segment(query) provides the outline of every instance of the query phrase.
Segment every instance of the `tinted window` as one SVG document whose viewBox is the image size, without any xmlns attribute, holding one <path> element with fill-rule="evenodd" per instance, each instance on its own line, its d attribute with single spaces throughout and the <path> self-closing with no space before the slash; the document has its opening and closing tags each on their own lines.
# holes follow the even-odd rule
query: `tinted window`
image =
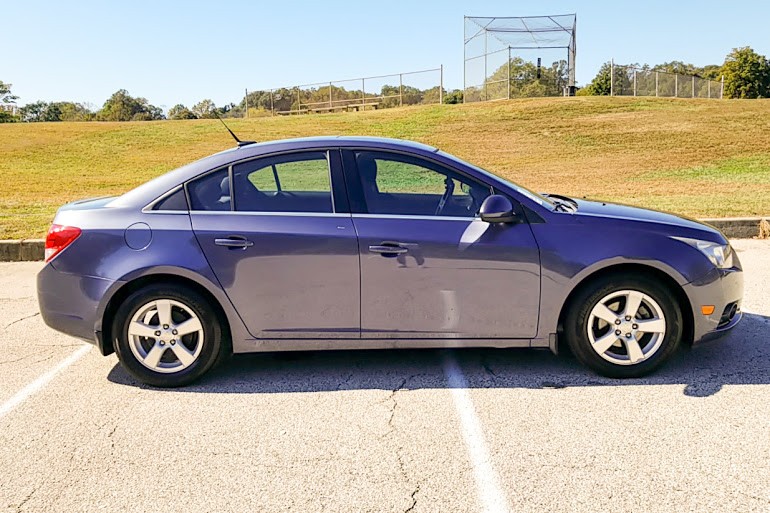
<svg viewBox="0 0 770 513">
<path fill-rule="evenodd" d="M 153 210 L 178 211 L 187 211 L 188 209 L 186 196 L 183 188 L 182 188 L 164 198 L 153 206 Z"/>
<path fill-rule="evenodd" d="M 235 209 L 239 211 L 329 213 L 334 211 L 330 184 L 329 165 L 326 152 L 316 151 L 290 154 L 263 158 L 235 165 L 233 170 Z"/>
<path fill-rule="evenodd" d="M 191 210 L 214 211 L 226 211 L 231 210 L 231 203 L 228 173 L 226 168 L 204 176 L 189 183 L 187 187 L 190 200 L 190 204 Z"/>
<path fill-rule="evenodd" d="M 437 164 L 409 156 L 379 152 L 356 152 L 356 160 L 368 212 L 374 214 L 474 217 L 478 211 L 483 201 L 490 193 L 490 187 Z"/>
</svg>

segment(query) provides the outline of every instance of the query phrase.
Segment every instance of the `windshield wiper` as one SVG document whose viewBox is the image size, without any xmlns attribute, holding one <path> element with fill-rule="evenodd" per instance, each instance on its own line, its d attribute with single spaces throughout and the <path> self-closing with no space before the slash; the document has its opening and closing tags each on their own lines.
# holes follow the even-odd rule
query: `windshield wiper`
<svg viewBox="0 0 770 513">
<path fill-rule="evenodd" d="M 554 210 L 564 212 L 572 213 L 578 210 L 578 205 L 576 201 L 571 198 L 565 196 L 545 193 L 541 193 L 541 195 L 546 197 L 553 201 L 554 205 Z"/>
</svg>

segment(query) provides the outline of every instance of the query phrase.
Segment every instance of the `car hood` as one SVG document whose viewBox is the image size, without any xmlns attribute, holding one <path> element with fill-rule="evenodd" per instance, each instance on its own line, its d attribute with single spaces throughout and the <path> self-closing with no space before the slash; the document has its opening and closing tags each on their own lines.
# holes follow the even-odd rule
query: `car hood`
<svg viewBox="0 0 770 513">
<path fill-rule="evenodd" d="M 707 235 L 709 240 L 720 241 L 725 240 L 724 236 L 718 229 L 697 220 L 660 211 L 613 203 L 583 200 L 570 198 L 577 202 L 578 208 L 574 215 L 588 217 L 599 217 L 618 220 L 623 220 L 652 223 L 702 232 Z"/>
</svg>

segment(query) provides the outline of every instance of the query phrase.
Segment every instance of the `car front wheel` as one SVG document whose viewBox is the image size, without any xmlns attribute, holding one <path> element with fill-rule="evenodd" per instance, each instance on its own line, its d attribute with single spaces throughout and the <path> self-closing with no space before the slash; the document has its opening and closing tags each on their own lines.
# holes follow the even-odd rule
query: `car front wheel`
<svg viewBox="0 0 770 513">
<path fill-rule="evenodd" d="M 115 315 L 112 333 L 116 334 L 115 347 L 118 358 L 128 373 L 141 382 L 157 387 L 174 387 L 187 385 L 200 377 L 215 364 L 223 350 L 223 331 L 216 314 L 202 295 L 192 289 L 174 284 L 160 284 L 142 288 L 128 296 Z"/>
<path fill-rule="evenodd" d="M 571 350 L 578 360 L 600 374 L 616 378 L 629 378 L 643 376 L 658 368 L 676 349 L 682 339 L 683 325 L 681 310 L 668 288 L 656 280 L 643 277 L 608 276 L 591 283 L 580 291 L 571 303 L 565 319 L 564 331 Z"/>
</svg>

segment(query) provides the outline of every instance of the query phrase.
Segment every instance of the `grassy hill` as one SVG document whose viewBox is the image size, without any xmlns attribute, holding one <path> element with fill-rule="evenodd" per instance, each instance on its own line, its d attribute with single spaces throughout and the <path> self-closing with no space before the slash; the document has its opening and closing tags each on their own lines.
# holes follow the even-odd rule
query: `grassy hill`
<svg viewBox="0 0 770 513">
<path fill-rule="evenodd" d="M 228 121 L 232 129 L 243 139 L 265 140 L 314 135 L 371 135 L 411 139 L 434 145 L 535 190 L 616 201 L 700 217 L 717 217 L 770 214 L 770 100 L 697 100 L 641 98 L 580 97 L 518 100 L 482 104 L 415 107 L 358 113 L 327 114 Z M 81 198 L 119 194 L 151 178 L 200 157 L 231 147 L 234 143 L 217 120 L 114 123 L 45 123 L 0 125 L 0 239 L 43 237 L 59 205 Z"/>
</svg>

